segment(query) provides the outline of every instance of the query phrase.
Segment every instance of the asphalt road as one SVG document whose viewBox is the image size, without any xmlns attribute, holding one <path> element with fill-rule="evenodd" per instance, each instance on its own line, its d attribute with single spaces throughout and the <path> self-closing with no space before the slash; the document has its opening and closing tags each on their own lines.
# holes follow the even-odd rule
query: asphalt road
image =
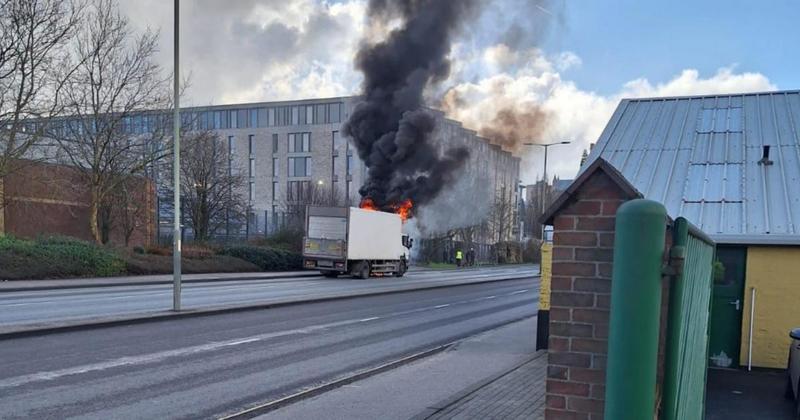
<svg viewBox="0 0 800 420">
<path fill-rule="evenodd" d="M 183 285 L 182 308 L 187 309 L 227 305 L 240 305 L 316 298 L 337 295 L 384 291 L 417 286 L 449 284 L 500 278 L 524 274 L 534 275 L 533 266 L 507 266 L 464 270 L 411 272 L 402 278 L 387 277 L 363 280 L 346 277 L 330 279 L 321 276 L 300 278 L 232 281 L 213 283 L 193 283 Z M 141 285 L 16 292 L 0 292 L 0 327 L 16 325 L 29 325 L 60 321 L 129 315 L 172 309 L 172 285 Z"/>
<path fill-rule="evenodd" d="M 531 278 L 288 306 L 269 309 L 62 333 L 0 341 L 0 418 L 73 418 L 214 418 L 287 395 L 312 386 L 486 330 L 537 313 L 538 281 Z"/>
</svg>

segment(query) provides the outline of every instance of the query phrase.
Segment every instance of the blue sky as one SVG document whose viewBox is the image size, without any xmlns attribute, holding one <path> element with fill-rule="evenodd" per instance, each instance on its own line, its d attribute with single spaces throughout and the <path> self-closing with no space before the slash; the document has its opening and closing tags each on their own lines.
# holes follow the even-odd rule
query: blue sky
<svg viewBox="0 0 800 420">
<path fill-rule="evenodd" d="M 569 1 L 565 3 L 563 23 L 554 22 L 542 47 L 547 51 L 570 50 L 582 58 L 583 65 L 566 71 L 563 75 L 573 80 L 582 88 L 605 94 L 616 92 L 622 84 L 632 79 L 646 78 L 652 81 L 667 80 L 685 68 L 695 68 L 703 75 L 713 74 L 718 68 L 735 65 L 735 72 L 760 72 L 781 89 L 800 89 L 800 57 L 797 47 L 800 42 L 800 4 L 797 0 L 767 1 L 643 1 L 621 0 L 616 2 L 600 1 Z"/>
</svg>

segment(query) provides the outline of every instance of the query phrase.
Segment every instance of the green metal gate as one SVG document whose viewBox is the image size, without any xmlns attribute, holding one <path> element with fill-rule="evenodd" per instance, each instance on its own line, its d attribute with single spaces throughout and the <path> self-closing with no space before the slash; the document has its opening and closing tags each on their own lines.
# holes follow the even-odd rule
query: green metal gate
<svg viewBox="0 0 800 420">
<path fill-rule="evenodd" d="M 663 391 L 662 420 L 682 419 L 702 419 L 704 415 L 704 408 L 709 336 L 709 323 L 713 283 L 712 274 L 715 245 L 713 241 L 683 218 L 677 218 L 673 228 L 673 243 L 670 253 L 670 264 L 674 269 L 673 277 L 671 282 Z"/>
<path fill-rule="evenodd" d="M 665 365 L 662 390 L 661 419 L 702 419 L 704 415 L 705 390 L 709 334 L 709 319 L 712 289 L 712 272 L 715 244 L 706 235 L 683 218 L 676 219 L 673 225 L 672 247 L 669 251 L 669 264 L 664 266 L 664 257 L 667 221 L 666 209 L 659 203 L 642 198 L 624 203 L 616 213 L 614 259 L 612 274 L 611 307 L 606 380 L 605 419 L 639 419 L 652 418 L 656 405 L 656 385 L 661 306 L 661 285 L 664 274 L 671 277 L 667 322 Z"/>
</svg>

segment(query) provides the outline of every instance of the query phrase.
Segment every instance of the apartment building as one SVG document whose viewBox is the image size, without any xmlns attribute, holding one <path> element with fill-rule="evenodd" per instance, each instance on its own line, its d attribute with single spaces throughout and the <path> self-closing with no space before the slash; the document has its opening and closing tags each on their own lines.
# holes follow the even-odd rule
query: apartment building
<svg viewBox="0 0 800 420">
<path fill-rule="evenodd" d="M 195 129 L 216 131 L 227 143 L 231 152 L 231 167 L 247 173 L 247 193 L 251 213 L 245 230 L 262 233 L 283 215 L 299 212 L 297 207 L 309 203 L 311 195 L 327 198 L 338 204 L 356 205 L 360 199 L 358 192 L 367 175 L 367 169 L 352 146 L 341 133 L 341 129 L 357 102 L 359 97 L 338 97 L 334 98 L 240 104 L 187 108 L 182 111 L 182 118 Z M 455 146 L 466 146 L 471 150 L 470 159 L 465 164 L 459 177 L 484 180 L 482 191 L 475 191 L 479 197 L 488 201 L 504 199 L 516 204 L 520 160 L 479 136 L 475 131 L 464 128 L 460 122 L 448 119 L 440 111 L 432 110 L 438 120 L 434 139 L 440 152 Z M 513 235 L 510 231 L 503 236 Z"/>
<path fill-rule="evenodd" d="M 230 149 L 230 170 L 243 171 L 247 180 L 244 194 L 248 199 L 250 214 L 246 224 L 230 223 L 231 234 L 268 232 L 287 215 L 299 213 L 299 208 L 313 200 L 340 205 L 357 205 L 360 199 L 358 192 L 367 176 L 367 169 L 356 151 L 340 131 L 358 101 L 358 96 L 182 108 L 181 113 L 182 125 L 190 130 L 207 130 L 216 132 Z M 472 130 L 464 128 L 460 122 L 446 118 L 441 111 L 431 110 L 438 120 L 434 140 L 440 153 L 453 146 L 466 146 L 471 152 L 458 178 L 478 181 L 469 199 L 495 203 L 498 199 L 517 203 L 518 197 L 519 159 L 491 144 Z M 172 116 L 162 112 L 154 111 L 124 118 L 122 131 L 128 134 L 143 136 L 170 125 Z M 63 137 L 82 127 L 66 117 L 49 124 Z M 159 206 L 160 218 L 165 225 L 171 220 L 169 206 Z M 510 231 L 506 234 L 500 232 L 498 238 L 511 237 Z M 166 178 L 157 183 L 169 182 Z"/>
</svg>

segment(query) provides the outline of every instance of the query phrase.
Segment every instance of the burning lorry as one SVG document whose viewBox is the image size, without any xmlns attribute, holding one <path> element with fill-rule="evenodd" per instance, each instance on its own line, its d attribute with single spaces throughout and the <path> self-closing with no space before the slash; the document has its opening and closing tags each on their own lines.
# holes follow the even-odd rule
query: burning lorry
<svg viewBox="0 0 800 420">
<path fill-rule="evenodd" d="M 303 263 L 305 268 L 319 270 L 327 277 L 335 277 L 340 274 L 347 273 L 359 278 L 365 279 L 372 275 L 383 276 L 392 274 L 397 277 L 403 276 L 408 268 L 410 253 L 413 241 L 410 237 L 402 232 L 403 220 L 402 214 L 352 207 L 325 207 L 309 206 L 306 212 L 306 226 L 303 242 Z"/>
</svg>

